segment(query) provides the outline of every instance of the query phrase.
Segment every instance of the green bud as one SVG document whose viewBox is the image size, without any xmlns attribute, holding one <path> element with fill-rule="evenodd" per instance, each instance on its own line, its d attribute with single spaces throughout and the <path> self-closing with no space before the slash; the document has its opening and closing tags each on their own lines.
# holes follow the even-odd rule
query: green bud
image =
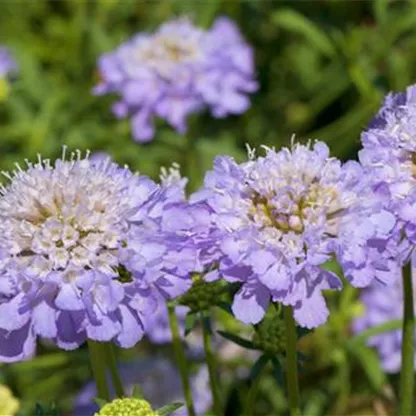
<svg viewBox="0 0 416 416">
<path fill-rule="evenodd" d="M 220 280 L 212 282 L 207 282 L 198 274 L 194 274 L 192 278 L 193 284 L 186 294 L 180 297 L 179 300 L 180 304 L 187 306 L 194 312 L 198 312 L 206 310 L 218 303 L 222 295 L 225 293 L 227 285 L 224 281 Z"/>
<path fill-rule="evenodd" d="M 283 320 L 277 316 L 265 318 L 257 327 L 252 339 L 253 345 L 258 349 L 270 355 L 277 355 L 285 352 L 286 348 L 286 334 Z"/>
<path fill-rule="evenodd" d="M 153 411 L 150 405 L 146 400 L 135 398 L 124 398 L 120 399 L 116 399 L 102 407 L 99 412 L 94 415 L 96 416 L 157 416 L 157 413 Z"/>
</svg>

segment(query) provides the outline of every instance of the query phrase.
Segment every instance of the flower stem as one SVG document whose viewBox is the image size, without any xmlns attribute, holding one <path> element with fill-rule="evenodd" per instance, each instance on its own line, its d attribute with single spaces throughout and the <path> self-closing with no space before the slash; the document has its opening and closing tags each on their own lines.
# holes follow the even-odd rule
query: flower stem
<svg viewBox="0 0 416 416">
<path fill-rule="evenodd" d="M 181 344 L 178 321 L 175 313 L 175 309 L 173 305 L 169 303 L 168 307 L 168 311 L 174 351 L 176 360 L 178 365 L 185 399 L 187 410 L 188 416 L 195 416 L 195 413 L 193 401 L 192 394 L 189 381 L 187 364 L 183 349 Z"/>
<path fill-rule="evenodd" d="M 110 396 L 106 376 L 106 355 L 105 343 L 102 343 L 91 340 L 88 340 L 88 345 L 91 367 L 93 375 L 96 385 L 98 398 L 106 401 L 110 401 Z"/>
<path fill-rule="evenodd" d="M 120 398 L 125 397 L 125 395 L 122 382 L 118 373 L 116 362 L 116 357 L 115 353 L 114 344 L 109 342 L 105 344 L 106 351 L 107 355 L 107 361 L 115 392 L 117 397 Z"/>
<path fill-rule="evenodd" d="M 212 394 L 213 402 L 213 408 L 215 416 L 220 416 L 222 415 L 217 383 L 216 370 L 215 357 L 212 350 L 211 333 L 209 318 L 205 317 L 201 314 L 204 347 L 205 357 L 208 369 L 209 375 L 210 385 Z"/>
<path fill-rule="evenodd" d="M 298 370 L 297 363 L 296 337 L 297 339 L 296 327 L 293 315 L 293 309 L 289 306 L 284 306 L 284 317 L 286 329 L 286 376 L 289 402 L 290 416 L 300 416 L 299 401 Z"/>
<path fill-rule="evenodd" d="M 247 398 L 245 402 L 243 415 L 254 415 L 254 407 L 256 403 L 256 399 L 259 391 L 260 386 L 261 376 L 265 367 L 263 367 L 259 373 L 252 381 L 249 389 L 247 393 Z"/>
<path fill-rule="evenodd" d="M 412 266 L 410 260 L 403 268 L 403 292 L 404 302 L 402 338 L 402 360 L 400 382 L 400 404 L 399 415 L 412 415 L 413 408 L 414 372 L 414 320 L 415 322 L 414 313 L 412 278 Z"/>
</svg>

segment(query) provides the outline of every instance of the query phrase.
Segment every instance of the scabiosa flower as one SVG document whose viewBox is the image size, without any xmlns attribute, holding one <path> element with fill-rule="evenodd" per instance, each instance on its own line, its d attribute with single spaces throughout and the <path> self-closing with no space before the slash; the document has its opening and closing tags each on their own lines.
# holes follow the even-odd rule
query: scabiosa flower
<svg viewBox="0 0 416 416">
<path fill-rule="evenodd" d="M 250 104 L 247 94 L 256 91 L 258 85 L 254 80 L 253 51 L 244 41 L 234 23 L 225 17 L 216 20 L 210 30 L 205 31 L 196 27 L 187 19 L 183 18 L 165 23 L 154 33 L 140 33 L 114 51 L 101 57 L 98 64 L 101 81 L 94 89 L 95 94 L 118 93 L 121 99 L 112 107 L 115 115 L 121 118 L 131 115 L 133 136 L 139 143 L 151 140 L 154 135 L 154 117 L 159 117 L 165 120 L 180 134 L 186 131 L 186 119 L 189 114 L 201 111 L 205 107 L 209 108 L 215 117 L 224 117 L 230 114 L 240 114 L 246 111 Z"/>
<path fill-rule="evenodd" d="M 180 211 L 184 195 L 180 180 L 170 181 L 166 177 L 160 186 L 147 177 L 133 173 L 127 168 L 121 168 L 108 159 L 91 162 L 77 151 L 66 161 L 64 149 L 62 158 L 53 163 L 40 159 L 34 164 L 27 162 L 27 170 L 18 167 L 13 174 L 5 173 L 10 182 L 0 189 L 0 361 L 10 362 L 23 359 L 34 353 L 36 336 L 48 338 L 64 349 L 75 349 L 87 339 L 102 341 L 113 340 L 122 347 L 131 347 L 140 340 L 147 325 L 147 318 L 156 311 L 160 301 L 182 294 L 191 284 L 189 272 L 196 267 L 197 253 L 186 236 L 166 230 L 165 223 Z"/>
<path fill-rule="evenodd" d="M 364 313 L 353 321 L 353 329 L 355 333 L 359 333 L 366 329 L 382 324 L 389 321 L 403 319 L 403 287 L 401 278 L 396 278 L 394 285 L 389 287 L 376 281 L 362 291 L 360 295 L 360 299 L 364 306 Z M 402 331 L 398 329 L 393 331 L 373 336 L 368 340 L 368 344 L 376 348 L 380 357 L 382 366 L 386 372 L 393 373 L 399 372 L 401 368 L 401 355 Z M 413 273 L 413 283 L 415 286 L 416 280 L 414 270 Z M 416 308 L 416 299 L 414 301 Z M 401 277 L 398 273 L 397 277 Z"/>
<path fill-rule="evenodd" d="M 242 287 L 234 298 L 233 311 L 236 317 L 247 323 L 256 323 L 261 320 L 271 299 L 294 307 L 294 317 L 300 326 L 315 327 L 325 322 L 328 312 L 321 290 L 340 288 L 341 284 L 336 275 L 322 268 L 323 264 L 334 257 L 341 263 L 346 277 L 356 286 L 364 286 L 369 284 L 377 271 L 379 279 L 389 280 L 390 268 L 396 269 L 395 263 L 381 257 L 377 246 L 368 246 L 367 242 L 372 238 L 382 240 L 395 224 L 394 217 L 380 208 L 368 196 L 370 190 L 360 165 L 356 161 L 343 164 L 335 158 L 330 158 L 327 146 L 321 142 L 316 142 L 313 146 L 296 144 L 277 152 L 266 147 L 266 156 L 256 158 L 253 151 L 249 151 L 249 161 L 238 165 L 231 157 L 217 157 L 214 163 L 214 170 L 206 175 L 204 188 L 192 196 L 191 201 L 198 204 L 204 203 L 209 206 L 213 223 L 212 232 L 219 254 L 219 272 L 229 282 L 242 282 Z"/>
<path fill-rule="evenodd" d="M 409 86 L 405 92 L 392 93 L 387 96 L 379 112 L 362 135 L 363 150 L 359 154 L 361 163 L 372 173 L 374 181 L 374 191 L 383 198 L 386 208 L 395 215 L 398 221 L 396 231 L 393 235 L 396 239 L 396 244 L 399 244 L 398 257 L 401 262 L 407 261 L 410 249 L 416 242 L 416 140 L 415 132 L 416 128 L 416 86 Z"/>
</svg>

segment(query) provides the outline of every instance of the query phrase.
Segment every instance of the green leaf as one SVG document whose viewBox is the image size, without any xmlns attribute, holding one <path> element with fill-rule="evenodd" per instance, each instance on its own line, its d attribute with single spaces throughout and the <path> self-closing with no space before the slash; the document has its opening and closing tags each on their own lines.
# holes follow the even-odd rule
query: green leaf
<svg viewBox="0 0 416 416">
<path fill-rule="evenodd" d="M 283 386 L 284 384 L 284 370 L 278 358 L 276 357 L 272 357 L 271 360 L 273 366 L 273 370 L 274 376 L 278 384 L 278 385 Z"/>
<path fill-rule="evenodd" d="M 231 304 L 230 304 L 226 302 L 220 301 L 222 302 L 219 302 L 215 305 L 217 306 L 223 310 L 231 315 L 233 315 L 231 307 Z"/>
<path fill-rule="evenodd" d="M 378 0 L 373 2 L 373 12 L 375 16 L 376 20 L 379 24 L 382 24 L 387 20 L 388 16 L 388 8 L 390 0 Z"/>
<path fill-rule="evenodd" d="M 197 321 L 196 317 L 197 318 L 195 313 L 191 312 L 187 314 L 185 320 L 185 336 L 186 336 L 195 328 Z"/>
<path fill-rule="evenodd" d="M 294 10 L 290 9 L 282 9 L 272 14 L 272 22 L 285 29 L 302 35 L 314 46 L 322 53 L 330 57 L 334 55 L 335 50 L 330 37 L 313 22 Z"/>
<path fill-rule="evenodd" d="M 200 313 L 201 322 L 204 329 L 210 334 L 212 334 L 212 328 L 211 319 L 209 315 L 205 314 L 203 313 L 204 312 Z"/>
<path fill-rule="evenodd" d="M 270 360 L 271 358 L 269 355 L 263 354 L 257 360 L 253 366 L 253 367 L 250 374 L 250 378 L 252 381 L 257 378 L 263 369 Z"/>
<path fill-rule="evenodd" d="M 143 394 L 141 389 L 139 385 L 137 384 L 133 386 L 133 390 L 132 395 L 133 398 L 143 398 Z"/>
<path fill-rule="evenodd" d="M 107 403 L 108 402 L 103 399 L 99 398 L 95 398 L 93 399 L 96 404 L 101 408 L 107 404 Z"/>
<path fill-rule="evenodd" d="M 242 338 L 234 334 L 229 333 L 224 331 L 217 331 L 222 337 L 227 339 L 227 340 L 231 341 L 240 346 L 247 349 L 256 349 L 251 341 Z"/>
<path fill-rule="evenodd" d="M 347 345 L 351 347 L 357 344 L 361 344 L 366 342 L 370 338 L 375 335 L 377 335 L 399 329 L 402 327 L 402 320 L 390 320 L 392 321 L 385 322 L 379 325 L 375 326 L 363 331 L 349 340 Z"/>
<path fill-rule="evenodd" d="M 365 373 L 373 389 L 377 392 L 381 392 L 383 387 L 387 381 L 386 375 L 381 367 L 379 358 L 376 352 L 368 347 L 364 345 L 360 344 L 353 344 L 349 346 L 348 351 L 354 356 L 361 366 Z"/>
<path fill-rule="evenodd" d="M 180 408 L 183 407 L 183 403 L 179 402 L 174 402 L 174 403 L 167 405 L 164 406 L 156 410 L 156 412 L 158 415 L 159 416 L 166 416 L 170 414 Z"/>
</svg>

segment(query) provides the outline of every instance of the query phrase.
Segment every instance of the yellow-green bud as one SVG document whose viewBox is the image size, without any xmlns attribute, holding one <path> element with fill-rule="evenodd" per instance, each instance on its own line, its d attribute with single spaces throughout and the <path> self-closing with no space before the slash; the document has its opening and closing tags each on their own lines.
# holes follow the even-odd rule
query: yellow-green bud
<svg viewBox="0 0 416 416">
<path fill-rule="evenodd" d="M 0 415 L 5 416 L 14 416 L 17 412 L 19 408 L 19 401 L 15 398 L 10 390 L 10 389 L 3 385 L 0 385 Z"/>
<path fill-rule="evenodd" d="M 99 412 L 94 415 L 96 416 L 157 416 L 157 413 L 153 411 L 149 403 L 143 399 L 135 398 L 124 398 L 120 399 L 116 399 L 102 407 Z"/>
</svg>

